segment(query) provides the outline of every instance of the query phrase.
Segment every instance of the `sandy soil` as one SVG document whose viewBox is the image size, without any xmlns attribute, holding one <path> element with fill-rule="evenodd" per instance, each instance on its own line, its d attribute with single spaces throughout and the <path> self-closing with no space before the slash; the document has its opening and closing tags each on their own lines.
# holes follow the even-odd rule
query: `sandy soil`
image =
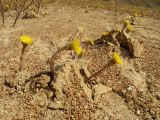
<svg viewBox="0 0 160 120">
<path fill-rule="evenodd" d="M 50 71 L 49 60 L 55 52 L 69 42 L 68 39 L 76 31 L 77 25 L 85 28 L 85 35 L 95 40 L 101 37 L 102 34 L 105 30 L 115 28 L 121 28 L 120 20 L 129 15 L 125 14 L 119 14 L 117 17 L 114 12 L 105 10 L 81 9 L 70 7 L 49 7 L 43 11 L 44 16 L 40 15 L 38 18 L 30 19 L 20 19 L 14 28 L 10 27 L 10 25 L 13 21 L 13 16 L 9 14 L 6 21 L 7 25 L 0 30 L 0 114 L 0 120 L 82 120 L 147 120 L 160 120 L 160 38 L 160 26 L 159 19 L 140 17 L 137 26 L 131 34 L 129 35 L 142 42 L 143 50 L 139 58 L 131 58 L 128 53 L 128 51 L 122 48 L 120 49 L 122 58 L 124 63 L 123 65 L 110 64 L 112 53 L 114 46 L 84 46 L 86 52 L 82 58 L 73 58 L 72 51 L 63 51 L 54 62 L 57 69 L 55 79 L 49 74 L 40 74 L 36 76 L 35 75 L 44 71 Z M 34 41 L 33 45 L 28 46 L 24 56 L 22 71 L 19 71 L 20 57 L 22 46 L 19 40 L 20 35 L 28 35 L 32 37 Z M 86 80 L 82 72 L 84 72 L 89 76 L 102 68 L 106 63 L 109 66 L 98 76 L 94 78 L 93 82 L 89 83 Z"/>
</svg>

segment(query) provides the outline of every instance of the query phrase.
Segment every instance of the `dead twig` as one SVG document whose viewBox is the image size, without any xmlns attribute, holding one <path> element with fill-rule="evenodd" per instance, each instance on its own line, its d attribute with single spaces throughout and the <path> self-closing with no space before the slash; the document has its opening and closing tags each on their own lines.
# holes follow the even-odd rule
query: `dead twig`
<svg viewBox="0 0 160 120">
<path fill-rule="evenodd" d="M 17 13 L 16 17 L 14 21 L 13 26 L 14 27 L 16 23 L 19 18 L 21 13 L 29 8 L 29 5 L 30 7 L 33 3 L 33 0 L 32 0 L 29 2 L 26 1 L 28 0 L 24 0 L 20 3 L 22 4 L 20 4 L 16 1 L 14 1 L 14 7 Z M 19 4 L 19 6 L 17 5 Z M 28 3 L 28 4 L 27 5 L 27 3 Z"/>
<path fill-rule="evenodd" d="M 111 60 L 106 64 L 101 68 L 101 69 L 94 73 L 88 78 L 86 80 L 87 83 L 90 83 L 95 80 L 97 77 L 98 76 L 103 73 L 105 69 L 113 65 L 115 63 Z M 93 79 L 94 77 L 95 79 Z"/>
<path fill-rule="evenodd" d="M 30 78 L 34 78 L 39 77 L 42 75 L 45 75 L 52 76 L 52 72 L 50 71 L 45 70 L 47 71 L 42 71 L 36 74 L 31 76 Z"/>
<path fill-rule="evenodd" d="M 1 9 L 0 10 L 1 10 L 2 22 L 4 26 L 4 9 L 3 5 L 2 0 L 0 0 L 0 7 Z"/>
</svg>

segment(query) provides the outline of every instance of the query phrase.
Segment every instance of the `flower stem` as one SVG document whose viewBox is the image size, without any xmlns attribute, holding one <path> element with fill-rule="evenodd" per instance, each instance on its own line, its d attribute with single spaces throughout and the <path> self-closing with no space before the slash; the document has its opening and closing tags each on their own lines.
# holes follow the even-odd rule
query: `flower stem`
<svg viewBox="0 0 160 120">
<path fill-rule="evenodd" d="M 19 71 L 23 70 L 22 69 L 22 67 L 23 61 L 22 63 L 24 54 L 26 48 L 27 48 L 28 45 L 23 43 L 22 42 L 23 45 L 20 57 L 20 64 Z"/>
</svg>

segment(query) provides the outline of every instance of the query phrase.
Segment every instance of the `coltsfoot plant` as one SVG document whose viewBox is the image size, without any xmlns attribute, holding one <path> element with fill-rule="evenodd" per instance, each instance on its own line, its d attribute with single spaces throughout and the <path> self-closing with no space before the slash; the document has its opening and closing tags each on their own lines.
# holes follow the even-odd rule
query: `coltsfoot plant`
<svg viewBox="0 0 160 120">
<path fill-rule="evenodd" d="M 123 28 L 121 32 L 121 33 L 125 32 L 123 31 L 126 30 L 126 32 L 131 32 L 133 30 L 133 26 L 132 26 L 130 21 L 128 19 L 124 19 L 126 20 L 123 20 Z"/>
<path fill-rule="evenodd" d="M 22 49 L 20 57 L 20 66 L 19 70 L 21 71 L 22 67 L 23 56 L 26 49 L 29 44 L 30 46 L 33 42 L 32 38 L 28 36 L 23 35 L 23 36 L 20 37 L 20 41 L 22 44 Z"/>
</svg>

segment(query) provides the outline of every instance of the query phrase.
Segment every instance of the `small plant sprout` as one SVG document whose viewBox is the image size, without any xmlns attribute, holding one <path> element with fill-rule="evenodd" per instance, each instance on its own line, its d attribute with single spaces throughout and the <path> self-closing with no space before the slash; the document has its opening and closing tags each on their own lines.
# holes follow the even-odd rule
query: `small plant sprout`
<svg viewBox="0 0 160 120">
<path fill-rule="evenodd" d="M 129 20 L 128 19 L 124 19 L 126 20 L 123 20 L 123 24 L 124 24 L 122 29 L 121 32 L 122 34 L 125 29 L 127 33 L 132 31 L 133 29 L 133 28 Z"/>
<path fill-rule="evenodd" d="M 32 38 L 28 36 L 23 35 L 23 36 L 20 37 L 20 41 L 22 44 L 23 45 L 20 58 L 20 69 L 19 70 L 23 69 L 22 68 L 22 63 L 23 57 L 25 50 L 27 47 L 27 46 L 32 44 L 33 42 Z"/>
<path fill-rule="evenodd" d="M 108 36 L 109 34 L 109 32 L 107 31 L 105 32 L 103 32 L 102 35 L 104 36 Z"/>
<path fill-rule="evenodd" d="M 108 31 L 106 31 L 102 33 L 102 37 L 100 38 L 106 39 L 104 40 L 108 39 L 108 38 L 110 34 Z"/>
<path fill-rule="evenodd" d="M 72 51 L 73 49 L 75 53 L 78 57 L 79 56 L 82 54 L 83 50 L 81 46 L 80 40 L 76 38 L 77 39 L 74 39 L 71 45 Z"/>
<path fill-rule="evenodd" d="M 117 52 L 113 52 L 113 61 L 118 64 L 121 64 L 122 66 L 123 63 L 118 53 Z"/>
<path fill-rule="evenodd" d="M 92 45 L 94 45 L 94 40 L 88 37 L 86 39 L 87 43 L 88 42 Z"/>
</svg>

